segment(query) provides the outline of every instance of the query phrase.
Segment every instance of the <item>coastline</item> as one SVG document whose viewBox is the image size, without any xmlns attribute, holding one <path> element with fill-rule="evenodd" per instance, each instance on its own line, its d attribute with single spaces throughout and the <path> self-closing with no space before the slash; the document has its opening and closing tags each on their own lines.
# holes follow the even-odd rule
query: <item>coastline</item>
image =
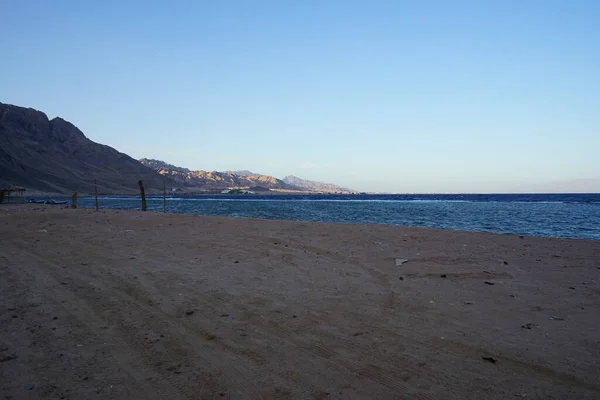
<svg viewBox="0 0 600 400">
<path fill-rule="evenodd" d="M 42 398 L 81 397 L 92 390 L 109 398 L 147 397 L 208 398 L 298 398 L 512 398 L 516 396 L 593 399 L 600 395 L 596 377 L 600 367 L 597 333 L 600 329 L 600 241 L 577 239 L 559 239 L 388 226 L 264 220 L 111 210 L 70 209 L 35 204 L 0 206 L 3 278 L 0 288 L 5 306 L 0 314 L 0 343 L 3 357 L 14 355 L 18 357 L 0 364 L 2 392 L 19 398 L 28 393 L 24 385 L 35 383 L 34 394 Z M 395 258 L 408 259 L 408 263 L 396 267 Z"/>
</svg>

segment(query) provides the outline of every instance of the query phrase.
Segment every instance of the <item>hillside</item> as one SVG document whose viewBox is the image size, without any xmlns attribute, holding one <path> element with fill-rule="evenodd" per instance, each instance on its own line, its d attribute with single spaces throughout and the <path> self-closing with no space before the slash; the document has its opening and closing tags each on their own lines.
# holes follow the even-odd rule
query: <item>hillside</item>
<svg viewBox="0 0 600 400">
<path fill-rule="evenodd" d="M 285 182 L 289 184 L 300 188 L 303 190 L 332 193 L 339 192 L 351 192 L 352 190 L 338 186 L 333 184 L 313 181 L 302 179 L 292 175 L 289 175 L 282 179 Z"/>
<path fill-rule="evenodd" d="M 177 185 L 192 188 L 198 188 L 204 190 L 212 190 L 234 188 L 240 188 L 247 189 L 257 187 L 270 189 L 299 190 L 299 188 L 295 186 L 273 177 L 258 174 L 252 175 L 244 175 L 234 172 L 220 172 L 214 171 L 210 172 L 201 170 L 195 171 L 189 171 L 188 169 L 179 167 L 158 160 L 144 159 L 138 160 L 144 165 L 153 168 L 160 174 L 168 177 Z"/>
<path fill-rule="evenodd" d="M 161 189 L 164 178 L 154 170 L 143 165 L 134 159 L 108 146 L 96 143 L 87 138 L 78 128 L 69 122 L 58 117 L 51 120 L 42 112 L 29 108 L 0 103 L 0 187 L 12 185 L 40 191 L 66 193 L 74 191 L 90 194 L 93 190 L 93 178 L 97 179 L 99 193 L 139 193 L 137 183 L 141 178 L 148 189 Z"/>
</svg>

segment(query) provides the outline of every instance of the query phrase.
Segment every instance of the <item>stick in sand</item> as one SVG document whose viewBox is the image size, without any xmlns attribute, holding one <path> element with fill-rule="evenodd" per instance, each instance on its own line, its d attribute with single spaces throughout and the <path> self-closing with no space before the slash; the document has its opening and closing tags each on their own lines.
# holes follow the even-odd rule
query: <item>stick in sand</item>
<svg viewBox="0 0 600 400">
<path fill-rule="evenodd" d="M 142 203 L 142 211 L 146 211 L 146 202 L 145 191 L 144 186 L 142 180 L 140 180 L 139 179 L 138 184 L 140 188 Z"/>
<path fill-rule="evenodd" d="M 100 210 L 99 209 L 98 197 L 97 184 L 96 179 L 94 179 L 94 187 L 95 203 L 96 211 Z"/>
<path fill-rule="evenodd" d="M 163 183 L 163 213 L 166 213 L 166 180 L 164 180 Z"/>
</svg>

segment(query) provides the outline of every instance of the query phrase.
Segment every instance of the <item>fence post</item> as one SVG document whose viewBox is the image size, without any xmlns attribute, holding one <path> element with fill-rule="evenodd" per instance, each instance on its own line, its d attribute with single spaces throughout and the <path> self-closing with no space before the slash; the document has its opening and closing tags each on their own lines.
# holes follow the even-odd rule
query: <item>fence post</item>
<svg viewBox="0 0 600 400">
<path fill-rule="evenodd" d="M 166 180 L 164 180 L 163 183 L 163 213 L 166 213 Z"/>
<path fill-rule="evenodd" d="M 97 212 L 99 209 L 98 197 L 97 184 L 95 177 L 94 179 L 94 188 L 95 202 L 95 206 Z"/>
<path fill-rule="evenodd" d="M 142 211 L 146 211 L 147 207 L 146 206 L 146 202 L 145 191 L 144 186 L 142 180 L 140 180 L 139 179 L 138 184 L 140 188 L 142 203 Z"/>
</svg>

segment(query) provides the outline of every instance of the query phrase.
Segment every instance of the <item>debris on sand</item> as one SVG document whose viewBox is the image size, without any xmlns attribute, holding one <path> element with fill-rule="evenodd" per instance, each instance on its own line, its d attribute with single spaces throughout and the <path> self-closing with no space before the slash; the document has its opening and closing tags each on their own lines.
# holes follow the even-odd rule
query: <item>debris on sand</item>
<svg viewBox="0 0 600 400">
<path fill-rule="evenodd" d="M 0 355 L 0 362 L 5 362 L 13 360 L 18 358 L 18 356 L 14 355 Z"/>
<path fill-rule="evenodd" d="M 532 329 L 533 326 L 534 328 L 534 325 L 530 323 L 528 323 L 526 324 L 521 326 L 521 328 L 528 329 Z"/>
<path fill-rule="evenodd" d="M 495 283 L 488 281 L 483 282 L 488 285 L 495 285 Z"/>
<path fill-rule="evenodd" d="M 552 316 L 549 318 L 552 320 L 563 321 L 565 318 L 564 317 Z"/>
<path fill-rule="evenodd" d="M 188 316 L 195 314 L 194 313 L 194 311 L 193 310 L 189 310 L 188 312 L 187 310 L 185 314 Z"/>
<path fill-rule="evenodd" d="M 410 260 L 406 259 L 395 259 L 395 264 L 396 266 L 400 266 L 408 262 Z"/>
<path fill-rule="evenodd" d="M 483 357 L 482 355 L 482 359 L 486 361 L 488 361 L 494 364 L 497 363 L 497 360 L 492 357 Z"/>
</svg>

